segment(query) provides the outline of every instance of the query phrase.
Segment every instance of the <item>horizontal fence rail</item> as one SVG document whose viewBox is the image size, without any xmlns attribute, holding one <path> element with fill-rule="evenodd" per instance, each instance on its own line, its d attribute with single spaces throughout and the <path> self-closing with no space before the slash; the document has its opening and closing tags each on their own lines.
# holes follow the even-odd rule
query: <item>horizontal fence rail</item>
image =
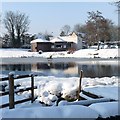
<svg viewBox="0 0 120 120">
<path fill-rule="evenodd" d="M 9 109 L 13 109 L 14 108 L 16 104 L 18 104 L 29 101 L 31 100 L 32 104 L 35 98 L 34 97 L 34 89 L 38 88 L 36 87 L 38 86 L 34 86 L 34 76 L 37 76 L 32 74 L 26 75 L 16 75 L 16 76 L 12 73 L 11 73 L 7 76 L 9 77 L 0 78 L 0 81 L 8 81 L 9 83 L 9 91 L 4 92 L 0 93 L 0 97 L 1 96 L 9 95 L 9 103 L 7 103 L 0 105 L 0 108 L 8 107 L 9 105 Z M 14 80 L 19 79 L 20 79 L 24 78 L 22 79 L 30 77 L 31 79 L 31 87 L 28 87 L 24 89 L 24 88 L 18 90 L 14 90 Z M 15 98 L 14 94 L 17 93 L 26 91 L 30 90 L 31 90 L 31 96 L 28 98 L 16 101 L 15 102 Z"/>
</svg>

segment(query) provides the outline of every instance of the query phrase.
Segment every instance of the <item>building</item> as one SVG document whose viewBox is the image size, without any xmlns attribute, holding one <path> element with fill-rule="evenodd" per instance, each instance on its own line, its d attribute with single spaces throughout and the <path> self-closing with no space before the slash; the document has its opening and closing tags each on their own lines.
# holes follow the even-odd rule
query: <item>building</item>
<svg viewBox="0 0 120 120">
<path fill-rule="evenodd" d="M 62 51 L 73 50 L 73 51 L 77 50 L 82 49 L 82 38 L 79 34 L 78 36 L 75 32 L 73 32 L 67 36 L 62 36 L 56 37 L 49 41 L 41 39 L 38 39 L 31 41 L 31 50 L 34 52 L 38 52 L 40 50 L 44 52 L 57 51 Z"/>
<path fill-rule="evenodd" d="M 36 39 L 30 42 L 31 44 L 31 51 L 34 52 L 38 52 L 40 50 L 44 52 L 47 52 L 52 50 L 50 49 L 52 44 L 52 43 L 46 40 L 42 39 Z"/>
</svg>

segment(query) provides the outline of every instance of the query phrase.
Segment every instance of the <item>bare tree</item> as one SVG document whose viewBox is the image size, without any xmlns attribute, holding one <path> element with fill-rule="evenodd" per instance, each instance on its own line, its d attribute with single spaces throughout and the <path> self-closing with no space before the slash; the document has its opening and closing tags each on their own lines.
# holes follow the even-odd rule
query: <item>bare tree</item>
<svg viewBox="0 0 120 120">
<path fill-rule="evenodd" d="M 116 1 L 111 4 L 114 4 L 116 7 L 117 5 L 118 10 L 116 11 L 120 12 L 120 1 Z"/>
<path fill-rule="evenodd" d="M 60 36 L 66 36 L 64 31 L 61 31 Z"/>
<path fill-rule="evenodd" d="M 118 40 L 120 40 L 120 1 L 117 1 L 113 3 L 117 8 L 118 14 Z"/>
<path fill-rule="evenodd" d="M 21 37 L 28 31 L 29 27 L 28 28 L 29 24 L 29 20 L 28 19 L 29 17 L 24 14 L 26 13 L 23 13 L 17 12 L 15 16 L 16 18 L 15 22 L 15 26 L 17 37 L 17 42 L 18 40 L 17 45 L 17 47 L 20 47 L 21 45 Z"/>
<path fill-rule="evenodd" d="M 80 24 L 76 24 L 75 26 L 74 24 L 74 31 L 77 32 L 81 32 L 81 25 Z"/>
<path fill-rule="evenodd" d="M 91 11 L 93 12 L 88 12 L 88 21 L 86 23 L 87 34 L 87 38 L 90 44 L 97 42 L 98 44 L 98 50 L 99 48 L 99 42 L 101 41 L 105 42 L 103 41 L 110 41 L 111 38 L 110 37 L 109 29 L 110 29 L 109 25 L 112 24 L 111 22 L 103 17 L 101 12 L 97 11 L 98 12 L 95 12 Z"/>
<path fill-rule="evenodd" d="M 74 26 L 73 30 L 77 33 L 86 33 L 86 28 L 85 30 L 86 26 L 85 25 L 77 24 L 75 25 Z"/>
<path fill-rule="evenodd" d="M 9 34 L 11 41 L 12 46 L 14 47 L 15 43 L 16 45 L 15 36 L 15 14 L 11 11 L 7 12 L 6 12 L 4 20 L 5 29 L 6 28 Z"/>
<path fill-rule="evenodd" d="M 68 25 L 64 25 L 61 30 L 62 31 L 63 31 L 65 35 L 68 35 L 69 31 L 70 33 L 71 27 Z"/>
<path fill-rule="evenodd" d="M 10 40 L 10 36 L 8 34 L 4 34 L 3 36 L 2 47 L 4 48 L 12 46 L 11 45 Z"/>
<path fill-rule="evenodd" d="M 29 21 L 29 17 L 27 16 L 23 13 L 17 12 L 15 13 L 11 11 L 7 12 L 6 12 L 4 20 L 5 29 L 6 28 L 10 36 L 13 48 L 14 47 L 20 47 L 21 45 L 21 39 L 24 34 L 28 31 L 28 27 L 30 22 Z"/>
<path fill-rule="evenodd" d="M 48 40 L 49 41 L 50 41 L 50 37 L 53 37 L 52 33 L 54 32 L 51 33 L 51 34 L 47 32 L 47 29 L 44 34 L 42 35 L 44 35 L 44 39 Z"/>
</svg>

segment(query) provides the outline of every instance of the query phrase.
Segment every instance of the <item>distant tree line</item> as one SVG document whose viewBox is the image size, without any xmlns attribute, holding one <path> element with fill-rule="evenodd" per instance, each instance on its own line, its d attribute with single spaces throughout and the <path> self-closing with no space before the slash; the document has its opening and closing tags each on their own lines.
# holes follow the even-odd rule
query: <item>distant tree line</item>
<svg viewBox="0 0 120 120">
<path fill-rule="evenodd" d="M 76 32 L 77 33 L 83 33 L 84 35 L 83 40 L 90 46 L 96 44 L 94 43 L 104 42 L 114 41 L 118 41 L 119 39 L 118 33 L 120 29 L 118 29 L 118 26 L 114 25 L 114 23 L 110 20 L 104 17 L 101 12 L 97 11 L 96 12 L 92 11 L 93 12 L 88 12 L 88 18 L 85 24 L 84 25 L 78 24 L 74 25 L 74 28 L 73 29 L 68 25 L 63 26 L 61 30 L 60 36 L 65 36 L 72 31 Z"/>
</svg>

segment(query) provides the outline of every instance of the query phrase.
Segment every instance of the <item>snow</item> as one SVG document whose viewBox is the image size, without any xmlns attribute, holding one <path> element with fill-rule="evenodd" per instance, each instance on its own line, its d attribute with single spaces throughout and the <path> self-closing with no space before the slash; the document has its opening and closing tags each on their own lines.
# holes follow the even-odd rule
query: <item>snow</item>
<svg viewBox="0 0 120 120">
<path fill-rule="evenodd" d="M 67 54 L 67 52 L 66 51 L 56 52 L 44 52 L 41 54 L 40 54 L 37 52 L 28 52 L 28 50 L 22 49 L 0 49 L 0 54 L 1 58 L 22 58 L 35 57 L 46 58 L 50 56 L 51 54 L 52 56 L 52 58 L 61 58 L 59 57 L 66 58 L 102 58 L 107 59 L 112 58 L 116 58 L 120 57 L 118 54 L 118 53 L 120 50 L 120 49 L 102 49 L 98 50 L 94 49 L 81 49 L 77 51 L 76 51 L 72 54 Z"/>
<path fill-rule="evenodd" d="M 9 73 L 9 75 L 14 75 L 16 73 L 12 71 L 12 72 Z"/>
<path fill-rule="evenodd" d="M 114 99 L 115 100 L 119 100 L 120 98 L 119 99 L 120 96 L 118 96 L 118 93 L 120 93 L 120 89 L 119 88 L 114 86 L 111 86 L 107 85 L 109 86 L 104 86 L 100 87 L 102 86 L 89 88 L 83 89 L 86 91 L 92 93 L 96 95 L 101 96 L 105 98 Z M 108 94 L 109 91 L 110 94 Z"/>
<path fill-rule="evenodd" d="M 29 52 L 25 49 L 0 49 L 0 54 L 1 58 L 10 58 L 15 57 L 19 58 L 26 57 L 31 57 L 37 55 L 37 53 L 35 52 Z"/>
<path fill-rule="evenodd" d="M 69 106 L 61 106 L 55 107 L 57 106 L 49 107 L 33 107 L 32 109 L 28 108 L 23 108 L 25 109 L 20 108 L 16 109 L 3 111 L 3 119 L 4 117 L 7 118 L 96 118 L 98 117 L 98 113 L 90 108 L 89 107 L 81 106 L 82 105 L 76 106 L 73 105 Z M 30 114 L 31 113 L 33 114 Z"/>
<path fill-rule="evenodd" d="M 113 77 L 91 78 L 87 78 L 83 77 L 82 80 L 82 89 L 88 92 L 90 92 L 96 94 L 96 95 L 104 97 L 105 98 L 95 99 L 91 99 L 88 97 L 86 97 L 87 100 L 76 101 L 70 102 L 66 101 L 62 101 L 57 105 L 59 106 L 55 106 L 59 96 L 63 97 L 64 98 L 68 97 L 71 98 L 76 98 L 76 93 L 78 89 L 79 84 L 79 77 L 72 77 L 66 78 L 50 76 L 44 77 L 46 76 L 35 76 L 35 85 L 38 88 L 34 90 L 35 97 L 37 97 L 37 98 L 34 103 L 30 103 L 20 104 L 15 106 L 15 109 L 10 110 L 12 109 L 5 108 L 1 110 L 0 111 L 2 111 L 2 117 L 9 118 L 96 118 L 101 117 L 106 118 L 112 116 L 119 115 L 118 110 L 118 102 L 120 98 L 119 98 L 118 94 L 120 89 L 118 87 L 120 84 L 118 77 L 113 76 Z M 72 54 L 67 54 L 67 52 L 43 52 L 41 55 L 37 52 L 28 52 L 28 50 L 22 49 L 0 49 L 0 54 L 1 58 L 7 58 L 5 59 L 16 58 L 35 58 L 33 57 L 40 58 L 46 58 L 52 55 L 52 58 L 88 58 L 86 59 L 93 58 L 101 58 L 109 60 L 111 58 L 115 58 L 119 57 L 118 52 L 120 49 L 102 49 L 98 50 L 94 49 L 82 49 L 77 51 Z M 19 80 L 15 81 L 15 85 L 20 84 L 21 86 L 16 88 L 16 90 L 30 86 L 30 81 L 27 77 L 23 80 Z M 16 99 L 20 98 L 26 98 L 30 96 L 30 91 L 26 92 L 28 91 L 22 93 L 14 95 Z M 0 97 L 0 102 L 1 100 L 3 104 L 4 103 L 8 102 L 8 96 L 3 96 L 5 97 Z M 3 82 L 1 81 L 0 85 L 5 84 L 6 84 L 5 90 L 9 90 L 8 82 Z M 109 102 L 111 99 L 116 101 L 112 102 Z M 88 106 L 83 106 L 86 104 L 92 104 Z M 45 105 L 44 105 L 39 102 L 43 102 Z M 46 104 L 50 106 L 45 107 L 45 106 Z M 82 93 L 79 94 L 82 95 Z"/>
<path fill-rule="evenodd" d="M 105 102 L 109 102 L 110 100 L 111 99 L 103 98 L 99 98 L 97 99 L 87 100 L 83 100 L 79 101 L 77 100 L 73 102 L 69 102 L 65 100 L 59 102 L 58 106 L 72 105 L 83 105 L 87 106 L 94 103 Z"/>
<path fill-rule="evenodd" d="M 54 43 L 55 42 L 67 42 L 65 41 L 61 38 L 60 37 L 56 37 L 51 40 L 49 41 Z"/>
<path fill-rule="evenodd" d="M 42 39 L 39 38 L 39 39 L 32 40 L 30 43 L 43 42 L 49 42 L 49 41 Z"/>
<path fill-rule="evenodd" d="M 93 57 L 102 58 L 111 58 L 109 57 L 113 58 L 118 57 L 118 50 L 120 49 L 102 49 L 98 50 L 94 49 L 81 49 L 83 50 L 79 50 L 74 53 L 74 54 L 76 57 L 89 58 L 95 58 Z"/>
<path fill-rule="evenodd" d="M 76 93 L 78 89 L 79 77 L 74 77 L 66 78 L 50 76 L 44 77 L 46 76 L 38 76 L 34 78 L 35 80 L 35 86 L 37 86 L 37 89 L 35 89 L 35 96 L 37 96 L 37 101 L 43 102 L 48 105 L 55 105 L 55 102 L 53 102 L 59 98 L 57 97 L 61 95 L 61 97 L 65 98 L 69 96 L 71 98 L 76 98 Z M 82 89 L 87 91 L 93 93 L 97 94 L 98 96 L 102 96 L 105 98 L 114 100 L 118 100 L 118 77 L 105 77 L 101 78 L 82 78 Z M 19 80 L 15 81 L 15 85 L 20 84 L 21 86 L 17 88 L 17 90 L 21 88 L 26 88 L 27 86 L 30 87 L 30 82 L 31 82 L 29 78 L 25 78 L 24 80 Z M 22 96 L 26 98 L 26 96 L 27 98 L 30 94 L 29 90 L 28 92 L 24 92 L 20 94 Z M 9 88 L 10 87 L 6 86 L 5 89 L 9 90 Z"/>
<path fill-rule="evenodd" d="M 90 108 L 96 111 L 97 111 L 100 116 L 100 117 L 105 118 L 109 117 L 110 116 L 114 116 L 119 115 L 118 111 L 119 113 L 118 108 L 119 105 L 120 107 L 119 102 L 106 102 L 108 103 L 104 102 L 102 103 L 96 103 L 89 106 Z"/>
<path fill-rule="evenodd" d="M 90 100 L 91 99 L 80 101 L 72 101 L 74 102 L 61 101 L 58 105 L 60 106 L 55 106 L 56 103 L 54 101 L 58 99 L 57 95 L 62 94 L 62 97 L 65 97 L 67 95 L 73 96 L 75 97 L 76 90 L 78 89 L 79 78 L 77 77 L 63 78 L 51 76 L 46 77 L 44 76 L 39 76 L 35 77 L 35 85 L 37 85 L 37 89 L 35 91 L 35 96 L 37 95 L 38 96 L 36 100 L 32 105 L 32 103 L 28 103 L 21 105 L 22 104 L 16 105 L 15 109 L 7 109 L 7 108 L 2 110 L 2 117 L 9 118 L 97 118 L 98 116 L 106 118 L 107 117 L 118 115 L 117 108 L 118 104 L 117 100 L 116 102 L 110 102 L 109 103 L 110 99 L 118 100 L 117 92 L 118 86 L 118 79 L 117 77 L 89 78 L 82 78 L 82 89 L 98 94 L 96 93 L 98 92 L 100 96 L 104 96 L 105 98 L 96 99 Z M 22 86 L 27 86 L 31 83 L 30 82 L 27 78 L 25 80 L 21 80 L 15 81 L 15 85 L 19 82 Z M 16 99 L 21 98 L 26 98 L 30 95 L 29 91 L 27 92 L 21 93 L 19 96 L 15 95 Z M 52 105 L 48 107 L 45 107 L 41 104 L 38 102 L 44 102 L 45 104 Z M 1 98 L 4 100 L 1 102 L 7 102 L 8 99 L 7 96 L 5 98 Z M 90 106 L 86 107 L 83 105 L 91 104 Z M 115 110 L 114 111 L 114 112 L 111 111 Z"/>
</svg>

